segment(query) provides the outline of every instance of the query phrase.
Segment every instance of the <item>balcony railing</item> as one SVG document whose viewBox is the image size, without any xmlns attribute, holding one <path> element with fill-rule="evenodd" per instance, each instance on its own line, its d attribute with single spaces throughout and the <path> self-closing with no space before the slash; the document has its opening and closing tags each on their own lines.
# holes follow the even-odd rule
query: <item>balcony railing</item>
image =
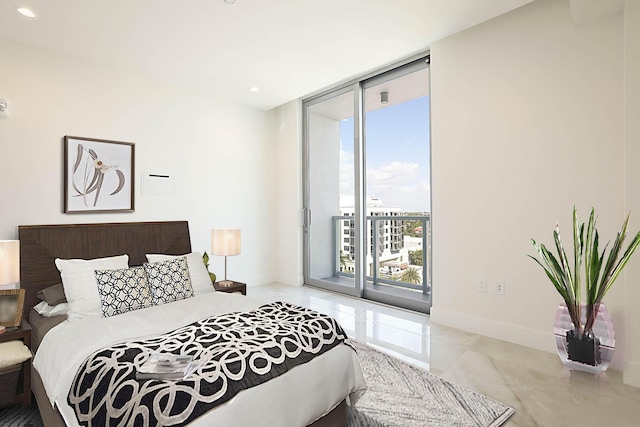
<svg viewBox="0 0 640 427">
<path fill-rule="evenodd" d="M 372 286 L 390 286 L 430 294 L 431 288 L 430 254 L 431 250 L 431 229 L 430 216 L 367 216 L 366 232 L 367 266 L 366 280 Z M 349 230 L 349 235 L 354 236 L 353 216 L 333 216 L 334 243 L 334 276 L 354 278 L 354 273 L 348 269 L 355 268 L 353 248 L 350 244 L 343 243 L 344 230 Z M 409 261 L 409 253 L 412 249 L 404 248 L 405 236 L 421 239 L 421 244 L 413 250 L 422 250 L 421 265 L 411 265 Z M 419 236 L 409 236 L 406 225 L 408 221 L 419 221 L 423 230 Z M 395 226 L 385 235 L 383 226 L 385 221 L 391 221 Z M 378 247 L 382 244 L 383 250 L 376 250 L 371 253 L 371 242 L 378 242 Z M 415 268 L 419 274 L 403 274 L 410 268 Z M 350 247 L 348 251 L 343 250 L 346 245 Z M 403 254 L 402 249 L 408 249 Z M 407 266 L 403 268 L 406 261 Z"/>
</svg>

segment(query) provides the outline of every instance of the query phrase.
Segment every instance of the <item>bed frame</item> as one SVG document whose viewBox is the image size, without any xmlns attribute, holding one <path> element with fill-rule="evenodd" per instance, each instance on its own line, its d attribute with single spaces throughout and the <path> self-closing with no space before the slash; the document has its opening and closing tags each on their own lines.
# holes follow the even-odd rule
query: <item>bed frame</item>
<svg viewBox="0 0 640 427">
<path fill-rule="evenodd" d="M 37 292 L 62 280 L 54 262 L 56 258 L 70 259 L 75 258 L 88 259 L 129 254 L 129 265 L 141 265 L 146 262 L 146 254 L 153 253 L 179 255 L 191 252 L 190 234 L 187 221 L 169 221 L 167 222 L 143 222 L 55 225 L 18 226 L 18 232 L 20 243 L 20 267 L 21 287 L 25 289 L 24 314 L 28 314 L 32 307 L 38 303 Z M 57 410 L 51 406 L 44 390 L 41 379 L 36 370 L 32 369 L 32 387 L 45 427 L 64 427 L 65 423 Z M 312 424 L 311 427 L 327 427 L 344 426 L 346 419 L 346 405 L 344 400 L 332 411 Z"/>
<path fill-rule="evenodd" d="M 24 305 L 26 314 L 38 301 L 37 292 L 61 281 L 59 272 L 54 263 L 55 258 L 69 259 L 74 258 L 88 259 L 129 254 L 129 265 L 142 265 L 146 260 L 146 253 L 156 253 L 178 255 L 191 252 L 189 228 L 186 221 L 163 222 L 114 223 L 67 225 L 19 226 L 20 254 L 21 263 L 20 268 L 21 286 L 26 292 Z"/>
</svg>

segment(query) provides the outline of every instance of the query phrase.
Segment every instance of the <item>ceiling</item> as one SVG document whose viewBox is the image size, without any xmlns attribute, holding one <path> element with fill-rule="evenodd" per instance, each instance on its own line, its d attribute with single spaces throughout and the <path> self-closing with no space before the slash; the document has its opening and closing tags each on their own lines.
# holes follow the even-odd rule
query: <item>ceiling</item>
<svg viewBox="0 0 640 427">
<path fill-rule="evenodd" d="M 526 4 L 533 0 L 237 0 L 151 0 L 5 0 L 0 3 L 0 35 L 29 45 L 61 52 L 106 66 L 124 70 L 210 94 L 221 99 L 262 109 L 268 109 L 427 50 L 433 42 Z M 16 12 L 17 6 L 27 7 L 37 14 L 36 19 L 27 19 Z"/>
</svg>

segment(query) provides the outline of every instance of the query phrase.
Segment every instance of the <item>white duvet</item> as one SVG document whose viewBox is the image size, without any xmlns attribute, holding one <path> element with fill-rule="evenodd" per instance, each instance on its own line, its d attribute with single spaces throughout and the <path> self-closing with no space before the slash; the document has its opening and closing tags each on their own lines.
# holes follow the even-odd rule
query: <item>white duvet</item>
<svg viewBox="0 0 640 427">
<path fill-rule="evenodd" d="M 78 426 L 74 411 L 67 403 L 67 396 L 76 371 L 87 356 L 99 349 L 129 340 L 156 336 L 212 315 L 233 311 L 249 311 L 263 304 L 244 296 L 215 292 L 163 305 L 126 313 L 108 318 L 87 318 L 71 322 L 64 322 L 49 331 L 38 348 L 33 364 L 41 377 L 49 399 L 59 410 L 68 426 Z M 365 384 L 356 354 L 351 348 L 345 345 L 339 345 L 331 350 L 259 386 L 242 391 L 232 399 L 191 423 L 192 427 L 216 426 L 233 427 L 252 426 L 287 427 L 306 426 L 329 412 L 346 397 L 364 390 Z"/>
</svg>

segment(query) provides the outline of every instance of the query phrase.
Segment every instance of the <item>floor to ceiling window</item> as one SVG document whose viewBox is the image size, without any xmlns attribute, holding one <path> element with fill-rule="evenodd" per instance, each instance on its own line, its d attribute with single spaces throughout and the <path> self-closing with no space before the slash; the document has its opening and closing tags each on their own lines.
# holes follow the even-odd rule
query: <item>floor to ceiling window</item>
<svg viewBox="0 0 640 427">
<path fill-rule="evenodd" d="M 425 312 L 429 312 L 431 297 L 430 143 L 429 72 L 427 56 L 376 75 L 340 87 L 304 101 L 305 157 L 304 229 L 305 233 L 304 279 L 307 284 Z"/>
</svg>

